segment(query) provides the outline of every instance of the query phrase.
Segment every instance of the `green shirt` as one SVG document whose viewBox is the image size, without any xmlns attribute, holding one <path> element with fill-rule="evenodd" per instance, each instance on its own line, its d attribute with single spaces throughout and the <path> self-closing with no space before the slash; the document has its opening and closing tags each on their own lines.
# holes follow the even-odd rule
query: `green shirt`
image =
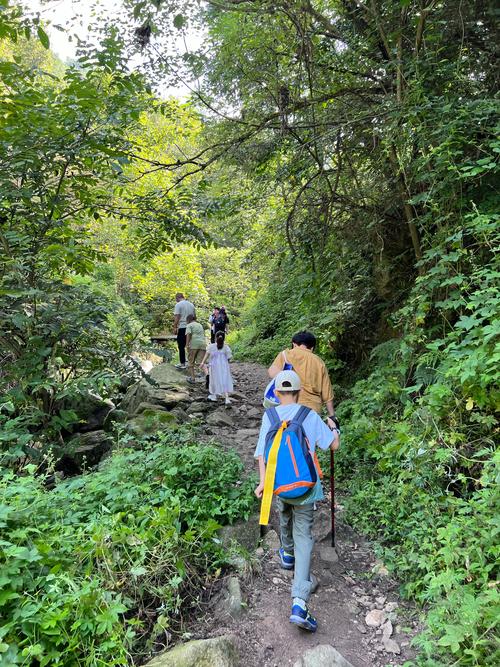
<svg viewBox="0 0 500 667">
<path fill-rule="evenodd" d="M 186 329 L 186 336 L 191 334 L 190 349 L 206 349 L 205 333 L 203 327 L 200 323 L 194 321 L 187 324 Z"/>
</svg>

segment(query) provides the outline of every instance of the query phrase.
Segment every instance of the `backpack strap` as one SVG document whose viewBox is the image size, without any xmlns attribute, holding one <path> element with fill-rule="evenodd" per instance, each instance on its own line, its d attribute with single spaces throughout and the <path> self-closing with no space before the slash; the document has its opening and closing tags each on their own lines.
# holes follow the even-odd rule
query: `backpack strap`
<svg viewBox="0 0 500 667">
<path fill-rule="evenodd" d="M 269 455 L 266 467 L 259 522 L 260 525 L 268 525 L 274 487 L 275 476 L 276 472 L 278 453 L 280 447 L 281 439 L 283 432 L 287 426 L 287 422 L 281 422 L 275 434 Z"/>
<path fill-rule="evenodd" d="M 311 411 L 311 408 L 310 408 L 306 406 L 301 406 L 292 421 L 301 425 L 302 425 L 305 419 Z"/>
<path fill-rule="evenodd" d="M 272 428 L 282 423 L 279 417 L 275 407 L 271 407 L 271 408 L 266 409 L 265 414 L 267 415 L 270 422 Z"/>
</svg>

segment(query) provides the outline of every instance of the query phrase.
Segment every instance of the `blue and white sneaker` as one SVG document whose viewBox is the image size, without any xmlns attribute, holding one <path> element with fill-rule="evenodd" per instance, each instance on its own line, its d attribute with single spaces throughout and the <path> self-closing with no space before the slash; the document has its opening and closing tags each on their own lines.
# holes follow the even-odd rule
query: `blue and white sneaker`
<svg viewBox="0 0 500 667">
<path fill-rule="evenodd" d="M 307 608 L 303 609 L 300 605 L 294 604 L 292 607 L 292 612 L 290 618 L 290 623 L 297 625 L 303 629 L 308 631 L 312 633 L 316 632 L 317 628 L 317 621 L 309 612 Z"/>
<path fill-rule="evenodd" d="M 283 569 L 290 570 L 294 569 L 295 560 L 294 556 L 286 552 L 283 547 L 280 547 L 278 552 L 280 560 L 281 566 Z"/>
</svg>

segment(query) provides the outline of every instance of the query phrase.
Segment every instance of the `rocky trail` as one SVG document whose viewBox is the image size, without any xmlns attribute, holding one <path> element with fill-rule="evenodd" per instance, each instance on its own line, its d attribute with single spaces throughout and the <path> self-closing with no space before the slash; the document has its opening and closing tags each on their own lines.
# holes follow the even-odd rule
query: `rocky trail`
<svg viewBox="0 0 500 667">
<path fill-rule="evenodd" d="M 389 576 L 383 564 L 377 561 L 369 544 L 343 521 L 341 498 L 337 500 L 336 563 L 329 548 L 330 514 L 328 493 L 326 499 L 318 505 L 314 525 L 315 542 L 312 571 L 317 581 L 317 588 L 310 601 L 311 612 L 319 619 L 316 634 L 308 634 L 289 623 L 291 573 L 280 568 L 276 553 L 279 546 L 277 514 L 274 510 L 268 531 L 261 543 L 257 516 L 246 523 L 223 530 L 222 539 L 229 541 L 233 537 L 252 553 L 251 563 L 235 558 L 235 572 L 229 573 L 198 610 L 196 620 L 188 622 L 185 636 L 191 639 L 212 639 L 207 643 L 190 642 L 194 647 L 192 663 L 170 650 L 172 661 L 154 660 L 151 665 L 203 665 L 259 667 L 334 667 L 384 667 L 402 665 L 415 654 L 408 644 L 418 628 L 417 611 L 398 597 L 398 583 Z M 207 402 L 203 384 L 189 387 L 191 402 L 184 407 L 188 415 L 199 420 L 205 436 L 237 451 L 248 473 L 256 469 L 253 454 L 262 414 L 262 392 L 267 380 L 265 368 L 255 363 L 234 363 L 232 368 L 236 389 L 231 407 L 226 407 L 222 400 L 217 404 Z M 214 656 L 213 661 L 205 662 L 205 649 Z"/>
</svg>

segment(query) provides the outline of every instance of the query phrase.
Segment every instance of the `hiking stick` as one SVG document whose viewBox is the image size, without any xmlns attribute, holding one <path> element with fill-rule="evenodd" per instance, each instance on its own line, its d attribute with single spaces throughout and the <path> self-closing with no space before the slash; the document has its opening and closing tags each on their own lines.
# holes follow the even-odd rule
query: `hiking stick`
<svg viewBox="0 0 500 667">
<path fill-rule="evenodd" d="M 334 472 L 334 451 L 330 448 L 330 479 L 331 501 L 331 546 L 335 548 L 335 495 Z"/>
</svg>

